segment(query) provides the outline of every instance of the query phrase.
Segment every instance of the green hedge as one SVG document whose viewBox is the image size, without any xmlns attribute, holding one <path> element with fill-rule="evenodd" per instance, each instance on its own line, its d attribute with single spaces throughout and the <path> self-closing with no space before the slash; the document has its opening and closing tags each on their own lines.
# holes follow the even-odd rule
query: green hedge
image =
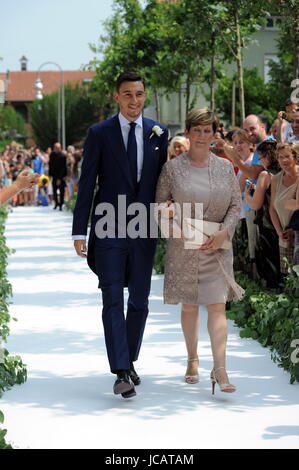
<svg viewBox="0 0 299 470">
<path fill-rule="evenodd" d="M 1 359 L 0 364 L 0 398 L 4 391 L 10 388 L 15 384 L 21 384 L 25 382 L 27 378 L 27 372 L 25 366 L 19 356 L 10 356 L 6 348 L 3 347 L 3 343 L 6 342 L 10 331 L 9 328 L 9 324 L 11 320 L 9 313 L 9 304 L 8 300 L 12 294 L 12 288 L 7 279 L 7 274 L 6 270 L 7 266 L 7 257 L 11 251 L 6 245 L 6 240 L 4 236 L 5 222 L 8 212 L 7 206 L 5 205 L 0 207 L 0 355 Z M 11 446 L 5 443 L 6 430 L 0 429 L 0 449 L 7 448 L 11 448 Z M 4 420 L 3 414 L 0 410 L 0 424 L 2 424 Z"/>
<path fill-rule="evenodd" d="M 243 338 L 252 338 L 260 342 L 262 346 L 270 348 L 272 360 L 285 370 L 290 373 L 290 383 L 299 382 L 299 360 L 296 364 L 292 355 L 294 348 L 290 344 L 295 340 L 299 340 L 299 266 L 289 267 L 289 273 L 286 279 L 286 285 L 285 292 L 281 293 L 262 287 L 245 275 L 240 273 L 236 273 L 236 280 L 245 290 L 245 297 L 240 301 L 231 303 L 227 314 L 228 318 L 234 321 L 237 326 L 241 328 L 240 335 Z"/>
<path fill-rule="evenodd" d="M 77 193 L 74 193 L 72 197 L 68 200 L 66 201 L 65 205 L 66 209 L 72 212 L 74 211 L 75 206 L 77 197 Z"/>
<path fill-rule="evenodd" d="M 164 238 L 159 238 L 157 244 L 154 261 L 154 268 L 156 273 L 159 274 L 164 274 L 164 262 L 166 250 L 166 239 Z"/>
</svg>

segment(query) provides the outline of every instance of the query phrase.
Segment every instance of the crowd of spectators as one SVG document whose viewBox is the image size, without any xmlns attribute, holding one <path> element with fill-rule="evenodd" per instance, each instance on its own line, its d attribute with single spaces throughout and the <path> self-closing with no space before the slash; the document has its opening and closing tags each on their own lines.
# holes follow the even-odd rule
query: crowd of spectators
<svg viewBox="0 0 299 470">
<path fill-rule="evenodd" d="M 215 135 L 211 148 L 212 152 L 221 158 L 225 158 L 231 161 L 238 179 L 243 199 L 239 224 L 237 228 L 238 237 L 246 243 L 250 260 L 250 273 L 253 278 L 272 288 L 281 288 L 284 284 L 285 277 L 288 271 L 288 265 L 299 265 L 299 109 L 299 105 L 287 100 L 285 104 L 285 109 L 278 112 L 277 119 L 271 124 L 264 115 L 248 115 L 242 124 L 242 128 L 235 127 L 227 130 L 222 123 Z M 188 139 L 181 133 L 172 138 L 169 145 L 169 159 L 174 158 L 188 150 Z"/>
<path fill-rule="evenodd" d="M 0 183 L 1 187 L 12 185 L 16 178 L 24 169 L 30 172 L 40 174 L 39 183 L 32 188 L 23 190 L 9 200 L 11 206 L 30 206 L 39 205 L 46 206 L 53 203 L 55 208 L 59 205 L 55 199 L 56 196 L 55 191 L 55 179 L 51 173 L 51 168 L 54 155 L 58 147 L 64 159 L 64 164 L 65 168 L 61 182 L 63 184 L 61 187 L 65 200 L 70 199 L 76 191 L 80 174 L 80 169 L 82 157 L 82 150 L 78 150 L 73 146 L 68 146 L 66 151 L 61 151 L 60 143 L 56 143 L 51 149 L 50 147 L 44 151 L 37 147 L 26 149 L 19 143 L 13 141 L 5 147 L 4 151 L 0 153 Z M 58 208 L 62 209 L 62 205 Z"/>
</svg>

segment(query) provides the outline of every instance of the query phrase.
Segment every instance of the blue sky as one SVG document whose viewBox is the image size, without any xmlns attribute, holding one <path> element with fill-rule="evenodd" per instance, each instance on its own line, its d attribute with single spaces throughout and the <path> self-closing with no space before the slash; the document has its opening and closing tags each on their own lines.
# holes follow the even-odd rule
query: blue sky
<svg viewBox="0 0 299 470">
<path fill-rule="evenodd" d="M 4 72 L 8 69 L 12 71 L 20 70 L 20 59 L 24 54 L 28 59 L 28 70 L 37 70 L 42 63 L 50 61 L 56 62 L 65 70 L 76 70 L 93 58 L 94 54 L 89 48 L 88 43 L 98 43 L 99 36 L 104 32 L 101 22 L 111 16 L 113 12 L 112 7 L 114 0 L 0 0 L 0 17 L 1 21 L 0 34 L 0 55 L 3 59 L 0 63 L 0 72 Z M 55 69 L 55 67 L 46 67 L 42 70 Z"/>
</svg>

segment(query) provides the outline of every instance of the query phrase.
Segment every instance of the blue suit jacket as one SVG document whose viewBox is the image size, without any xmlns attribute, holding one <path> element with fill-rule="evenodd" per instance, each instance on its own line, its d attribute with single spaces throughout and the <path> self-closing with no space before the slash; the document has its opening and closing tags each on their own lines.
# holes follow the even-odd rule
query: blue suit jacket
<svg viewBox="0 0 299 470">
<path fill-rule="evenodd" d="M 95 209 L 98 204 L 104 202 L 112 204 L 117 215 L 118 195 L 126 195 L 128 205 L 134 202 L 142 202 L 148 207 L 155 199 L 155 191 L 158 178 L 163 165 L 167 159 L 168 131 L 165 126 L 147 118 L 143 118 L 144 157 L 141 178 L 137 192 L 131 179 L 128 160 L 122 136 L 118 115 L 90 127 L 84 148 L 84 153 L 76 205 L 74 210 L 72 235 L 86 235 L 90 213 L 91 211 L 91 227 L 88 245 L 88 266 L 97 274 L 94 255 L 95 224 L 102 217 L 95 214 Z M 160 136 L 154 135 L 150 138 L 153 126 L 158 124 L 165 132 Z M 97 178 L 99 187 L 95 195 L 94 194 Z M 149 243 L 154 243 L 149 238 Z"/>
</svg>

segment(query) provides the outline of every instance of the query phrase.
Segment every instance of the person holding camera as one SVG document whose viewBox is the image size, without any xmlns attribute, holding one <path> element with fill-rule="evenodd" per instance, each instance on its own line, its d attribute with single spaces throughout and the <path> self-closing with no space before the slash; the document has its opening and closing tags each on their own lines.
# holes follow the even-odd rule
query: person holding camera
<svg viewBox="0 0 299 470">
<path fill-rule="evenodd" d="M 293 229 L 289 228 L 289 223 L 294 210 L 286 208 L 286 203 L 290 197 L 295 192 L 299 173 L 299 166 L 297 162 L 298 153 L 296 149 L 296 145 L 291 143 L 281 143 L 277 145 L 277 157 L 281 170 L 277 175 L 273 176 L 271 184 L 271 192 L 270 213 L 271 219 L 279 237 L 280 263 L 280 270 L 283 275 L 287 274 L 288 267 L 284 260 L 285 257 L 291 265 L 292 264 L 294 251 L 294 236 Z"/>
<path fill-rule="evenodd" d="M 3 204 L 21 191 L 28 188 L 32 188 L 37 183 L 40 176 L 39 174 L 33 174 L 26 170 L 20 172 L 13 183 L 9 186 L 5 187 L 0 190 L 0 205 Z"/>
<path fill-rule="evenodd" d="M 259 174 L 263 169 L 262 164 L 259 159 L 258 148 L 261 143 L 266 140 L 273 139 L 273 135 L 268 135 L 267 130 L 267 118 L 262 115 L 257 115 L 251 114 L 246 117 L 243 123 L 243 128 L 247 135 L 248 139 L 251 143 L 255 145 L 255 151 L 252 159 L 250 164 L 244 162 L 242 158 L 238 153 L 234 147 L 227 144 L 225 145 L 224 149 L 226 153 L 233 161 L 243 173 L 246 177 L 250 179 L 255 183 Z"/>
<path fill-rule="evenodd" d="M 279 111 L 278 114 L 279 127 L 278 128 L 279 138 L 281 142 L 293 142 L 294 132 L 293 127 L 291 123 L 294 118 L 294 115 L 299 104 L 293 103 L 292 99 L 287 99 L 285 103 L 285 111 Z"/>
<path fill-rule="evenodd" d="M 280 271 L 278 236 L 272 223 L 269 211 L 271 195 L 271 182 L 273 175 L 277 174 L 280 170 L 276 154 L 277 141 L 269 140 L 260 144 L 259 149 L 259 158 L 263 165 L 264 169 L 259 175 L 256 184 L 252 184 L 248 179 L 245 188 L 245 200 L 250 207 L 256 212 L 255 223 L 257 230 L 255 253 L 255 261 L 258 276 L 266 282 L 267 287 L 273 288 L 277 288 L 281 280 Z"/>
<path fill-rule="evenodd" d="M 257 278 L 256 271 L 255 257 L 256 237 L 256 226 L 254 222 L 255 216 L 255 211 L 246 203 L 245 196 L 245 186 L 246 176 L 241 169 L 239 169 L 237 175 L 239 182 L 242 195 L 242 205 L 239 225 L 237 226 L 237 230 L 240 234 L 241 238 L 246 240 L 248 244 L 248 248 L 250 260 L 250 271 L 253 279 Z M 250 140 L 246 132 L 242 129 L 235 129 L 232 135 L 231 141 L 234 150 L 242 160 L 243 164 L 250 166 L 254 157 L 255 145 Z"/>
<path fill-rule="evenodd" d="M 291 143 L 299 143 L 299 108 L 297 108 L 293 114 L 292 118 L 290 122 L 292 128 L 293 134 L 293 136 L 289 137 L 288 142 Z"/>
</svg>

